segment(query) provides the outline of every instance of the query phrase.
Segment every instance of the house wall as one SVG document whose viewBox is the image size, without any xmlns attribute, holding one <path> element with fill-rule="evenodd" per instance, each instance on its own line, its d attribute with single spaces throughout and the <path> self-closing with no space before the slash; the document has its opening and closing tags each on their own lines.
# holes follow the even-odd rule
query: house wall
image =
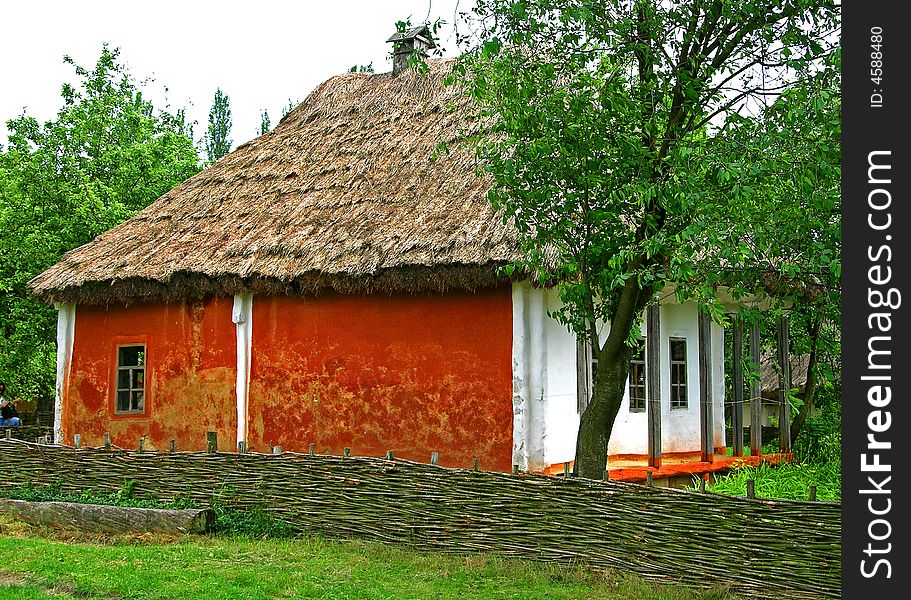
<svg viewBox="0 0 911 600">
<path fill-rule="evenodd" d="M 524 281 L 513 285 L 513 372 L 514 435 L 513 440 L 514 463 L 525 469 L 538 470 L 573 459 L 579 422 L 577 406 L 577 363 L 576 335 L 546 314 L 562 306 L 556 291 L 536 288 Z M 660 308 L 661 345 L 660 360 L 662 403 L 662 452 L 667 453 L 692 453 L 701 451 L 700 432 L 698 343 L 698 311 L 694 303 L 676 304 L 671 296 Z M 609 455 L 616 457 L 647 455 L 647 412 L 630 412 L 627 387 L 609 442 Z M 714 396 L 714 446 L 720 450 L 724 445 L 724 332 L 721 326 L 712 323 L 712 384 Z M 669 337 L 681 337 L 687 339 L 688 403 L 687 408 L 670 408 L 669 392 L 670 386 Z M 602 324 L 599 328 L 602 338 L 608 333 L 609 327 Z"/>
<path fill-rule="evenodd" d="M 453 292 L 435 296 L 387 295 L 351 296 L 329 295 L 317 298 L 259 297 L 253 298 L 252 359 L 248 398 L 248 448 L 268 452 L 271 445 L 305 453 L 312 442 L 317 452 L 340 454 L 346 446 L 354 455 L 383 456 L 389 449 L 398 457 L 427 462 L 432 452 L 438 452 L 441 465 L 469 467 L 476 455 L 482 468 L 506 471 L 511 468 L 512 408 L 510 401 L 512 328 L 510 290 L 506 287 L 469 293 Z"/>
<path fill-rule="evenodd" d="M 513 346 L 512 350 L 513 380 L 512 388 L 513 406 L 513 463 L 525 470 L 541 470 L 552 464 L 571 460 L 574 454 L 579 421 L 577 406 L 576 339 L 565 327 L 546 314 L 561 307 L 560 300 L 555 290 L 534 287 L 528 282 L 513 284 L 512 301 Z"/>
<path fill-rule="evenodd" d="M 204 450 L 207 431 L 216 431 L 223 448 L 233 445 L 236 425 L 235 380 L 235 328 L 231 320 L 231 299 L 210 298 L 204 301 L 191 301 L 167 304 L 138 304 L 127 307 L 103 307 L 79 305 L 75 321 L 72 356 L 62 401 L 62 443 L 73 444 L 73 434 L 80 434 L 85 445 L 102 445 L 104 432 L 109 432 L 113 444 L 126 448 L 136 448 L 140 436 L 146 436 L 143 448 L 166 449 L 172 438 L 178 450 Z M 137 415 L 115 415 L 114 398 L 117 346 L 130 343 L 145 343 L 147 352 L 145 413 Z"/>
</svg>

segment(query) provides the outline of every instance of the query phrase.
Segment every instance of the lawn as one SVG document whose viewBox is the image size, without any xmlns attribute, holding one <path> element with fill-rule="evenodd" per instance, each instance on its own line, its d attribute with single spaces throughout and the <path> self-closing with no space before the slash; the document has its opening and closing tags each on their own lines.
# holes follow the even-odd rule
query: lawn
<svg viewBox="0 0 911 600">
<path fill-rule="evenodd" d="M 318 538 L 257 539 L 239 536 L 201 536 L 173 538 L 135 536 L 112 538 L 59 533 L 27 527 L 0 515 L 0 600 L 55 599 L 223 599 L 252 599 L 312 598 L 335 599 L 501 599 L 732 600 L 736 597 L 718 589 L 703 592 L 675 586 L 661 586 L 630 576 L 594 572 L 580 567 L 542 564 L 483 555 L 452 556 L 406 550 L 373 543 L 334 541 Z"/>
</svg>

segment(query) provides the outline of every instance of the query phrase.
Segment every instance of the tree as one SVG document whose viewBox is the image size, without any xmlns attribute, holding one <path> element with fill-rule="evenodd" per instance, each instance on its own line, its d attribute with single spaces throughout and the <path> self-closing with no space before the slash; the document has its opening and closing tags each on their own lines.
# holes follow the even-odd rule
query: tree
<svg viewBox="0 0 911 600">
<path fill-rule="evenodd" d="M 479 0 L 475 12 L 473 47 L 456 68 L 456 74 L 479 110 L 475 116 L 490 127 L 478 143 L 479 158 L 492 177 L 491 203 L 519 230 L 524 258 L 513 267 L 557 287 L 565 306 L 554 315 L 590 343 L 597 363 L 591 401 L 581 416 L 575 465 L 577 475 L 601 479 L 606 464 L 608 440 L 623 396 L 631 353 L 644 309 L 657 301 L 657 293 L 671 284 L 680 299 L 694 299 L 718 321 L 724 318 L 712 292 L 723 283 L 742 293 L 765 281 L 758 249 L 741 243 L 752 224 L 733 218 L 741 204 L 770 212 L 788 208 L 772 187 L 747 185 L 754 159 L 765 166 L 761 170 L 783 172 L 794 189 L 801 189 L 804 173 L 785 170 L 783 152 L 747 160 L 735 169 L 727 153 L 740 150 L 723 134 L 739 122 L 761 121 L 765 99 L 805 84 L 837 43 L 838 5 L 828 0 L 774 0 L 765 2 L 614 0 Z M 737 242 L 719 247 L 704 244 L 713 230 Z M 598 332 L 597 322 L 611 323 L 604 337 Z M 791 127 L 786 135 L 801 135 Z"/>
<path fill-rule="evenodd" d="M 232 141 L 230 137 L 232 122 L 229 97 L 218 88 L 215 93 L 208 120 L 208 128 L 204 140 L 205 149 L 209 164 L 212 164 L 230 152 Z"/>
<path fill-rule="evenodd" d="M 774 210 L 767 210 L 767 203 L 741 203 L 709 219 L 720 222 L 721 217 L 749 224 L 726 233 L 721 227 L 704 227 L 703 245 L 749 244 L 750 250 L 740 255 L 750 257 L 751 263 L 738 265 L 748 281 L 754 273 L 756 265 L 762 265 L 761 272 L 782 274 L 799 283 L 774 290 L 788 306 L 793 332 L 792 353 L 808 355 L 808 370 L 804 397 L 791 399 L 797 409 L 791 424 L 791 439 L 796 441 L 806 419 L 813 409 L 819 390 L 832 396 L 840 379 L 840 342 L 838 333 L 841 319 L 840 277 L 841 253 L 840 139 L 841 135 L 840 72 L 839 55 L 835 52 L 827 62 L 827 67 L 803 85 L 787 89 L 762 114 L 763 119 L 739 119 L 724 132 L 723 138 L 729 149 L 726 168 L 737 172 L 738 185 L 758 191 L 760 197 L 775 197 Z M 728 271 L 735 265 L 729 260 Z"/>
<path fill-rule="evenodd" d="M 271 123 L 268 111 L 264 109 L 261 113 L 260 135 L 262 135 L 269 132 L 271 128 Z"/>
<path fill-rule="evenodd" d="M 20 396 L 53 395 L 55 367 L 55 318 L 53 309 L 31 298 L 26 282 L 61 258 L 65 252 L 87 242 L 149 204 L 153 200 L 199 170 L 199 157 L 193 144 L 191 127 L 185 122 L 183 111 L 157 110 L 145 97 L 119 58 L 119 51 L 105 45 L 93 69 L 81 68 L 69 56 L 63 59 L 76 70 L 77 85 L 64 84 L 61 89 L 63 104 L 54 119 L 43 124 L 24 114 L 7 122 L 9 133 L 8 148 L 0 153 L 0 292 L 0 380 L 5 380 L 12 392 Z"/>
</svg>

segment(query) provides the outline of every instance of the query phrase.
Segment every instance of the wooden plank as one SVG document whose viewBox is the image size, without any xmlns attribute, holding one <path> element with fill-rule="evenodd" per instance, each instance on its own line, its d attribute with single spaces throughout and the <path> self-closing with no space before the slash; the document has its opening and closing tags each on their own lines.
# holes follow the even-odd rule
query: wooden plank
<svg viewBox="0 0 911 600">
<path fill-rule="evenodd" d="M 733 456 L 738 457 L 743 456 L 744 441 L 743 436 L 743 415 L 744 393 L 744 382 L 742 365 L 743 353 L 743 324 L 740 317 L 734 317 L 732 348 L 732 407 L 731 420 L 733 432 L 732 438 Z"/>
<path fill-rule="evenodd" d="M 779 382 L 779 437 L 780 443 L 779 448 L 782 453 L 789 453 L 791 449 L 790 428 L 791 415 L 788 399 L 791 386 L 789 339 L 788 317 L 782 315 L 779 321 L 778 336 L 778 358 L 780 367 Z"/>
<path fill-rule="evenodd" d="M 711 368 L 711 332 L 710 328 L 711 322 L 707 314 L 700 310 L 698 318 L 698 355 L 699 377 L 700 413 L 701 447 L 701 460 L 705 462 L 712 462 L 714 455 L 714 437 Z"/>
<path fill-rule="evenodd" d="M 762 412 L 761 381 L 759 377 L 751 377 L 750 386 L 751 409 L 750 418 L 750 428 L 751 456 L 759 456 L 762 452 Z M 752 323 L 750 330 L 749 350 L 751 359 L 758 373 L 760 369 L 761 358 L 760 353 L 760 331 L 758 323 Z"/>
<path fill-rule="evenodd" d="M 660 352 L 661 345 L 660 328 L 660 309 L 658 305 L 647 308 L 646 329 L 646 368 L 647 412 L 648 465 L 657 468 L 661 466 L 662 457 L 661 434 L 662 436 L 661 420 Z"/>
</svg>

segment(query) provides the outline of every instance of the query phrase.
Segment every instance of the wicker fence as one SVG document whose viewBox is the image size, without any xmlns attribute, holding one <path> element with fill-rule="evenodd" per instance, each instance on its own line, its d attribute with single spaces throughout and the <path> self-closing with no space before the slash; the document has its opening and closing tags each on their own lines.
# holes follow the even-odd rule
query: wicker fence
<svg viewBox="0 0 911 600">
<path fill-rule="evenodd" d="M 63 491 L 117 491 L 130 481 L 135 494 L 167 501 L 183 496 L 205 502 L 216 499 L 239 508 L 257 506 L 299 530 L 318 532 L 336 537 L 357 537 L 430 550 L 462 553 L 479 551 L 543 561 L 572 562 L 629 571 L 654 580 L 700 586 L 723 585 L 750 598 L 837 598 L 840 594 L 841 507 L 836 503 L 754 500 L 639 485 L 527 474 L 507 474 L 443 467 L 394 459 L 295 454 L 165 453 L 96 448 L 74 448 L 0 440 L 0 455 L 6 469 L 0 487 L 59 485 Z"/>
</svg>

